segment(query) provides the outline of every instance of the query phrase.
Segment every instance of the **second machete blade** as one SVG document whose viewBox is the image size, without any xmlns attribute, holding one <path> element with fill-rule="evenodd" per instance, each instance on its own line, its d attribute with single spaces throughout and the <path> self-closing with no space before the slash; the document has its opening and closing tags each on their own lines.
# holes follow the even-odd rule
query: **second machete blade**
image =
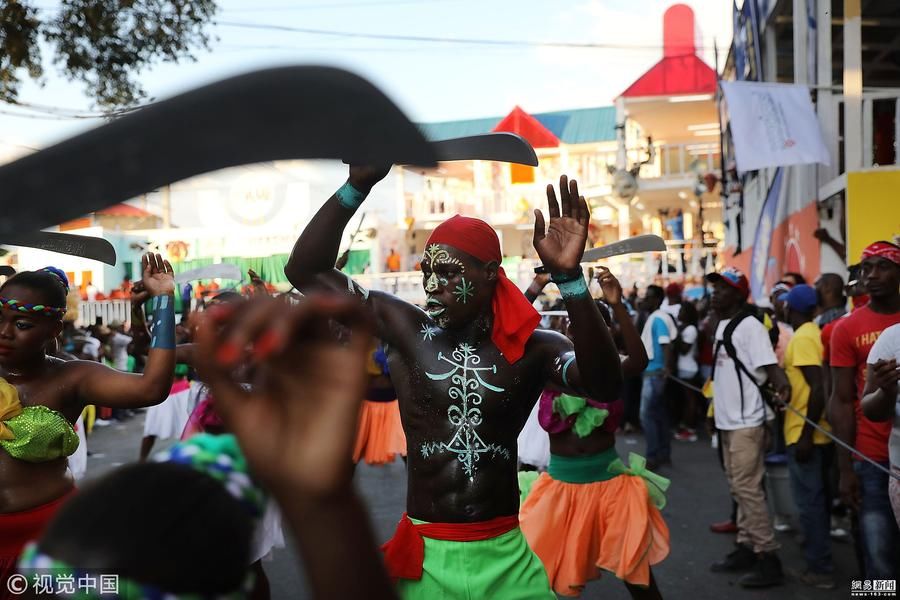
<svg viewBox="0 0 900 600">
<path fill-rule="evenodd" d="M 439 161 L 473 160 L 487 160 L 514 163 L 533 166 L 538 166 L 538 159 L 532 146 L 523 138 L 515 134 L 502 132 L 498 132 L 450 139 L 432 142 Z"/>
</svg>

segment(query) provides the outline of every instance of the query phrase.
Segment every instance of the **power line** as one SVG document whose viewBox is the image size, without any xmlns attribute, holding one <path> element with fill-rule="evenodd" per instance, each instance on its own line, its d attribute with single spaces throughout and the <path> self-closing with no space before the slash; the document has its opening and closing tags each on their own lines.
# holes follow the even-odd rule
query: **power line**
<svg viewBox="0 0 900 600">
<path fill-rule="evenodd" d="M 71 117 L 49 114 L 39 114 L 19 113 L 0 109 L 0 114 L 12 117 L 41 120 L 59 120 L 61 121 L 70 120 L 78 117 Z M 99 117 L 88 117 L 91 118 L 101 118 Z"/>
<path fill-rule="evenodd" d="M 447 51 L 460 52 L 459 48 L 427 46 L 399 47 L 375 46 L 338 47 L 334 46 L 300 46 L 278 45 L 254 45 L 232 44 L 224 44 L 217 47 L 216 50 L 230 51 L 253 50 L 263 51 L 280 50 L 315 52 L 335 52 L 339 53 L 356 51 L 375 52 L 403 52 L 407 53 L 413 51 Z M 488 48 L 497 51 L 512 51 L 516 48 L 500 47 Z"/>
<path fill-rule="evenodd" d="M 25 102 L 17 100 L 2 100 L 8 106 L 22 109 L 30 112 L 25 113 L 11 112 L 7 110 L 0 112 L 2 114 L 27 118 L 40 118 L 64 120 L 69 119 L 93 119 L 112 118 L 131 113 L 152 103 L 107 111 L 97 112 L 85 111 L 81 109 L 75 109 Z"/>
<path fill-rule="evenodd" d="M 430 36 L 422 36 L 352 32 L 306 28 L 275 24 L 245 23 L 229 21 L 218 21 L 217 25 L 237 28 L 288 32 L 337 37 L 387 40 L 413 42 L 516 47 L 545 47 L 587 49 L 651 50 L 662 50 L 662 45 L 635 45 L 587 42 L 574 42 L 514 40 L 505 40 L 474 38 L 454 38 Z M 698 47 L 697 51 L 709 48 Z"/>
<path fill-rule="evenodd" d="M 228 13 L 239 13 L 273 11 L 297 11 L 323 9 L 358 7 L 374 7 L 378 8 L 388 6 L 416 4 L 421 5 L 436 5 L 442 3 L 441 0 L 431 0 L 427 2 L 420 0 L 389 0 L 381 2 L 351 2 L 304 5 L 256 7 L 252 8 L 231 8 L 223 7 L 222 11 Z M 443 0 L 443 2 L 457 2 L 461 0 Z"/>
<path fill-rule="evenodd" d="M 0 144 L 4 145 L 17 147 L 33 151 L 39 151 L 40 149 L 35 147 L 19 143 L 9 141 L 0 139 Z"/>
</svg>

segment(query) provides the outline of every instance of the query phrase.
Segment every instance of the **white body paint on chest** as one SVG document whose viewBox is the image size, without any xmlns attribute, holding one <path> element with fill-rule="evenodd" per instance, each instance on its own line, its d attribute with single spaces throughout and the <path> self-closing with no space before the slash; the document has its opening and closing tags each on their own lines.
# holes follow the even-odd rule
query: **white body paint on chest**
<svg viewBox="0 0 900 600">
<path fill-rule="evenodd" d="M 438 360 L 450 364 L 453 368 L 443 374 L 434 374 L 426 372 L 426 376 L 433 381 L 442 381 L 450 379 L 452 385 L 448 391 L 449 398 L 458 402 L 447 409 L 448 420 L 457 429 L 449 442 L 426 442 L 421 445 L 421 455 L 425 458 L 437 453 L 452 452 L 456 455 L 470 481 L 474 480 L 478 464 L 482 454 L 490 453 L 492 457 L 500 456 L 506 459 L 511 457 L 510 450 L 499 445 L 486 443 L 477 432 L 477 428 L 482 422 L 481 404 L 484 390 L 502 394 L 505 390 L 484 381 L 481 374 L 488 371 L 497 374 L 496 364 L 489 367 L 478 367 L 482 359 L 469 344 L 459 344 L 449 358 L 438 352 Z"/>
</svg>

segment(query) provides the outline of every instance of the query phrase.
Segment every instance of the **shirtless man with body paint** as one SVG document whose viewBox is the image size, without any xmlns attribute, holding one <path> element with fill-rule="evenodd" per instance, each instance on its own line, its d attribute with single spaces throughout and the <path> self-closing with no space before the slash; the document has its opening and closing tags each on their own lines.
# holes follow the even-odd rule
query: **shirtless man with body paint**
<svg viewBox="0 0 900 600">
<path fill-rule="evenodd" d="M 434 597 L 434 593 L 454 594 L 457 589 L 482 589 L 502 598 L 552 598 L 542 566 L 526 544 L 517 524 L 519 501 L 516 467 L 516 438 L 541 391 L 550 385 L 571 393 L 611 402 L 618 397 L 623 378 L 615 344 L 587 288 L 580 265 L 588 233 L 589 211 L 574 181 L 560 177 L 560 209 L 553 186 L 548 184 L 549 228 L 540 211 L 535 210 L 534 248 L 559 285 L 572 323 L 573 341 L 554 331 L 535 330 L 537 315 L 519 291 L 506 278 L 499 264 L 501 257 L 496 233 L 480 220 L 455 217 L 437 228 L 426 246 L 421 263 L 426 300 L 425 310 L 385 293 L 367 290 L 334 268 L 344 228 L 373 186 L 387 175 L 388 168 L 351 166 L 348 181 L 322 206 L 297 241 L 284 273 L 301 292 L 329 291 L 357 295 L 374 316 L 377 336 L 387 344 L 388 364 L 396 386 L 409 452 L 407 513 L 390 545 L 424 545 L 424 564 L 398 566 L 390 548 L 386 549 L 386 562 L 404 597 Z M 502 337 L 519 326 L 518 344 Z M 478 572 L 464 565 L 479 564 Z"/>
</svg>

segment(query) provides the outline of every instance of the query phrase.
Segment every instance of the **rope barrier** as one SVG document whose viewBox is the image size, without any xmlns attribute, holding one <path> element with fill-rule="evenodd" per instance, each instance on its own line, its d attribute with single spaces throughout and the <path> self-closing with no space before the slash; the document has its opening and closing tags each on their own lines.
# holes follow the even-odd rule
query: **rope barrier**
<svg viewBox="0 0 900 600">
<path fill-rule="evenodd" d="M 840 446 L 871 464 L 878 469 L 885 473 L 890 477 L 895 479 L 900 480 L 900 475 L 893 472 L 854 448 L 850 446 L 817 424 L 808 419 L 805 415 L 790 405 L 776 400 L 779 406 L 788 409 L 801 418 L 807 423 Z M 703 390 L 689 383 L 670 374 L 668 378 L 687 388 L 703 395 Z"/>
</svg>

